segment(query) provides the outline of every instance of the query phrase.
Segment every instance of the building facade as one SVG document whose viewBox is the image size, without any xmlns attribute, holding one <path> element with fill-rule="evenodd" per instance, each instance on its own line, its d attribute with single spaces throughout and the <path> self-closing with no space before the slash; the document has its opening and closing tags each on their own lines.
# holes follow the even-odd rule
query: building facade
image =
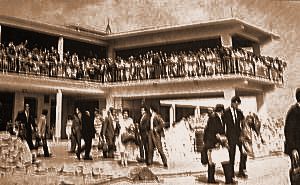
<svg viewBox="0 0 300 185">
<path fill-rule="evenodd" d="M 174 77 L 168 74 L 166 78 L 162 72 L 157 76 L 146 78 L 127 79 L 125 65 L 124 74 L 125 80 L 94 80 L 82 78 L 73 79 L 58 75 L 50 75 L 51 71 L 44 76 L 41 72 L 33 74 L 29 73 L 20 73 L 20 69 L 7 67 L 8 71 L 2 66 L 0 85 L 1 101 L 5 102 L 6 107 L 8 120 L 14 121 L 18 111 L 22 110 L 24 103 L 29 103 L 34 113 L 37 118 L 43 109 L 48 109 L 50 113 L 49 120 L 57 131 L 56 137 L 65 138 L 65 125 L 68 115 L 72 114 L 75 107 L 92 111 L 96 108 L 101 110 L 112 107 L 121 110 L 127 107 L 136 122 L 139 118 L 139 110 L 142 102 L 153 102 L 157 104 L 166 121 L 172 123 L 189 114 L 193 114 L 196 110 L 205 111 L 209 107 L 214 107 L 216 103 L 222 103 L 228 107 L 232 96 L 237 95 L 241 96 L 243 101 L 242 108 L 245 112 L 257 112 L 261 115 L 268 116 L 268 105 L 265 100 L 268 95 L 278 88 L 282 87 L 283 83 L 282 79 L 275 80 L 269 76 L 259 76 L 257 67 L 255 75 L 234 71 L 216 74 L 216 66 L 213 67 L 214 75 L 203 75 L 193 74 L 193 66 L 192 61 L 190 66 L 185 63 L 186 72 L 191 71 L 191 75 L 181 75 Z M 66 52 L 75 53 L 82 56 L 104 58 L 108 63 L 119 58 L 135 57 L 152 55 L 151 52 L 156 53 L 163 52 L 171 55 L 183 51 L 194 53 L 201 48 L 243 48 L 250 51 L 255 56 L 260 56 L 260 48 L 275 39 L 279 39 L 279 36 L 237 19 L 226 19 L 215 21 L 175 26 L 154 28 L 121 33 L 109 34 L 90 30 L 76 26 L 56 26 L 9 17 L 0 16 L 0 43 L 14 42 L 16 45 L 28 39 L 28 48 L 49 48 L 54 47 L 57 51 L 59 62 L 63 62 Z M 171 72 L 171 64 L 157 67 L 161 70 L 167 66 Z M 234 62 L 239 62 L 235 54 Z M 273 73 L 268 70 L 268 74 Z"/>
</svg>

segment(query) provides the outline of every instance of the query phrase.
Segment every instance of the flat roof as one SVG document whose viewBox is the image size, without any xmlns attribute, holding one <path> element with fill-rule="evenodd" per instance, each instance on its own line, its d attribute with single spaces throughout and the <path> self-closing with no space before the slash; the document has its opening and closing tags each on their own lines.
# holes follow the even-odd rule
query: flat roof
<svg viewBox="0 0 300 185">
<path fill-rule="evenodd" d="M 124 32 L 117 33 L 113 33 L 109 35 L 104 36 L 106 40 L 107 39 L 114 39 L 128 37 L 134 37 L 156 33 L 160 33 L 174 31 L 180 31 L 188 29 L 202 28 L 213 27 L 217 29 L 219 28 L 219 34 L 222 29 L 230 27 L 233 28 L 238 28 L 240 29 L 235 29 L 236 33 L 234 34 L 239 34 L 239 35 L 248 37 L 251 41 L 251 37 L 256 40 L 260 41 L 260 43 L 264 43 L 266 41 L 273 39 L 280 39 L 279 35 L 276 34 L 258 27 L 246 22 L 236 18 L 227 18 L 229 19 L 224 19 L 202 22 L 197 22 L 190 24 L 163 26 L 151 27 L 135 30 Z"/>
<path fill-rule="evenodd" d="M 164 36 L 170 33 L 180 36 L 176 39 L 185 38 L 185 35 L 193 35 L 189 39 L 197 39 L 197 34 L 200 39 L 215 37 L 219 36 L 223 33 L 228 33 L 232 35 L 236 35 L 260 44 L 264 44 L 274 39 L 280 39 L 279 35 L 273 33 L 236 18 L 232 18 L 209 21 L 201 22 L 196 22 L 189 24 L 164 26 L 150 27 L 141 29 L 118 33 L 106 34 L 105 32 L 74 25 L 68 25 L 64 26 L 54 25 L 13 17 L 2 15 L 0 15 L 0 25 L 8 26 L 51 35 L 60 36 L 75 40 L 83 41 L 100 45 L 108 45 L 110 41 L 127 40 L 125 41 L 141 38 L 147 40 L 146 36 L 150 37 L 151 35 Z M 193 31 L 198 33 L 194 36 Z M 135 46 L 144 44 L 142 42 Z M 204 33 L 201 37 L 200 33 Z M 152 41 L 148 39 L 150 43 Z"/>
</svg>

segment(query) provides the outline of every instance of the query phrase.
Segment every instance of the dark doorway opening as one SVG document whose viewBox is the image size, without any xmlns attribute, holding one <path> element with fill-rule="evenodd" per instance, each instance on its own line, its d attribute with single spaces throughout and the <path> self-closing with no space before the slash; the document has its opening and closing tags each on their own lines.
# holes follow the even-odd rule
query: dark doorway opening
<svg viewBox="0 0 300 185">
<path fill-rule="evenodd" d="M 14 119 L 12 118 L 14 99 L 14 93 L 6 92 L 0 92 L 0 101 L 2 105 L 0 112 L 2 121 L 0 127 L 0 131 L 4 131 L 6 130 L 7 122 L 10 122 Z"/>
</svg>

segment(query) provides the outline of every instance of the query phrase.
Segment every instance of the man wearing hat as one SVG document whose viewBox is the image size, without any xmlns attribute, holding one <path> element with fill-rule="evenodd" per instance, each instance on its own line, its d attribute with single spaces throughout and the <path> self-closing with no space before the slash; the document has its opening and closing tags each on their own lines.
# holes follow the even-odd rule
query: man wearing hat
<svg viewBox="0 0 300 185">
<path fill-rule="evenodd" d="M 216 183 L 214 175 L 215 173 L 215 165 L 216 161 L 213 161 L 212 157 L 212 150 L 219 147 L 220 145 L 224 147 L 228 148 L 228 141 L 225 135 L 225 124 L 223 120 L 224 107 L 225 106 L 221 104 L 217 104 L 215 108 L 215 114 L 209 117 L 204 133 L 204 138 L 205 148 L 207 149 L 208 161 L 208 183 Z M 221 161 L 224 172 L 225 178 L 225 184 L 229 184 L 233 183 L 232 177 L 231 174 L 231 167 L 229 162 L 228 159 L 225 161 Z M 227 150 L 227 156 L 229 155 Z"/>
<path fill-rule="evenodd" d="M 245 155 L 242 151 L 242 144 L 240 140 L 239 141 L 241 130 L 241 122 L 244 118 L 243 112 L 237 107 L 241 104 L 241 100 L 239 96 L 233 96 L 231 100 L 231 106 L 227 108 L 224 112 L 224 120 L 226 127 L 226 135 L 228 139 L 229 147 L 229 153 L 231 169 L 231 174 L 233 178 L 234 176 L 234 165 L 236 149 L 236 146 L 238 146 L 240 153 L 240 157 L 239 170 L 238 177 L 245 178 L 247 178 L 247 175 L 245 174 L 246 166 L 247 155 Z"/>
</svg>

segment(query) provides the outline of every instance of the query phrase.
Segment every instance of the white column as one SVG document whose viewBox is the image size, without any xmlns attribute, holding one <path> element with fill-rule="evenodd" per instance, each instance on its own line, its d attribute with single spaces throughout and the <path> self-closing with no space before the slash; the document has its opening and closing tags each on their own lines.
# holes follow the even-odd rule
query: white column
<svg viewBox="0 0 300 185">
<path fill-rule="evenodd" d="M 64 42 L 64 38 L 63 37 L 59 37 L 58 44 L 58 54 L 59 52 L 60 61 L 63 61 L 63 52 L 64 48 L 63 44 Z"/>
<path fill-rule="evenodd" d="M 117 109 L 122 110 L 123 105 L 122 107 L 123 104 L 122 103 L 122 98 L 118 97 L 119 98 L 114 98 L 114 108 Z"/>
<path fill-rule="evenodd" d="M 225 107 L 230 105 L 231 103 L 231 98 L 236 95 L 235 90 L 234 88 L 228 88 L 230 89 L 225 89 L 224 92 L 225 106 L 224 104 Z"/>
<path fill-rule="evenodd" d="M 170 125 L 172 125 L 176 120 L 176 108 L 175 104 L 172 104 L 169 110 Z"/>
<path fill-rule="evenodd" d="M 62 116 L 62 92 L 60 88 L 57 92 L 56 97 L 56 115 L 55 132 L 55 137 L 57 141 L 60 137 L 61 139 L 61 132 Z"/>
<path fill-rule="evenodd" d="M 2 41 L 2 28 L 0 24 L 0 44 Z"/>
<path fill-rule="evenodd" d="M 110 95 L 106 96 L 106 109 L 107 111 L 110 107 L 114 107 L 113 108 L 122 110 L 122 98 L 118 97 L 114 97 Z"/>
<path fill-rule="evenodd" d="M 106 110 L 109 110 L 110 107 L 114 107 L 114 99 L 111 95 L 107 95 L 106 98 Z"/>
<path fill-rule="evenodd" d="M 221 34 L 221 42 L 222 46 L 227 47 L 232 47 L 232 37 L 230 34 L 226 33 L 223 33 L 225 34 Z"/>
<path fill-rule="evenodd" d="M 264 120 L 267 118 L 268 118 L 267 104 L 265 102 L 265 98 L 266 94 L 263 92 L 261 93 L 260 93 L 256 96 L 257 110 L 258 113 L 260 118 Z"/>
</svg>

